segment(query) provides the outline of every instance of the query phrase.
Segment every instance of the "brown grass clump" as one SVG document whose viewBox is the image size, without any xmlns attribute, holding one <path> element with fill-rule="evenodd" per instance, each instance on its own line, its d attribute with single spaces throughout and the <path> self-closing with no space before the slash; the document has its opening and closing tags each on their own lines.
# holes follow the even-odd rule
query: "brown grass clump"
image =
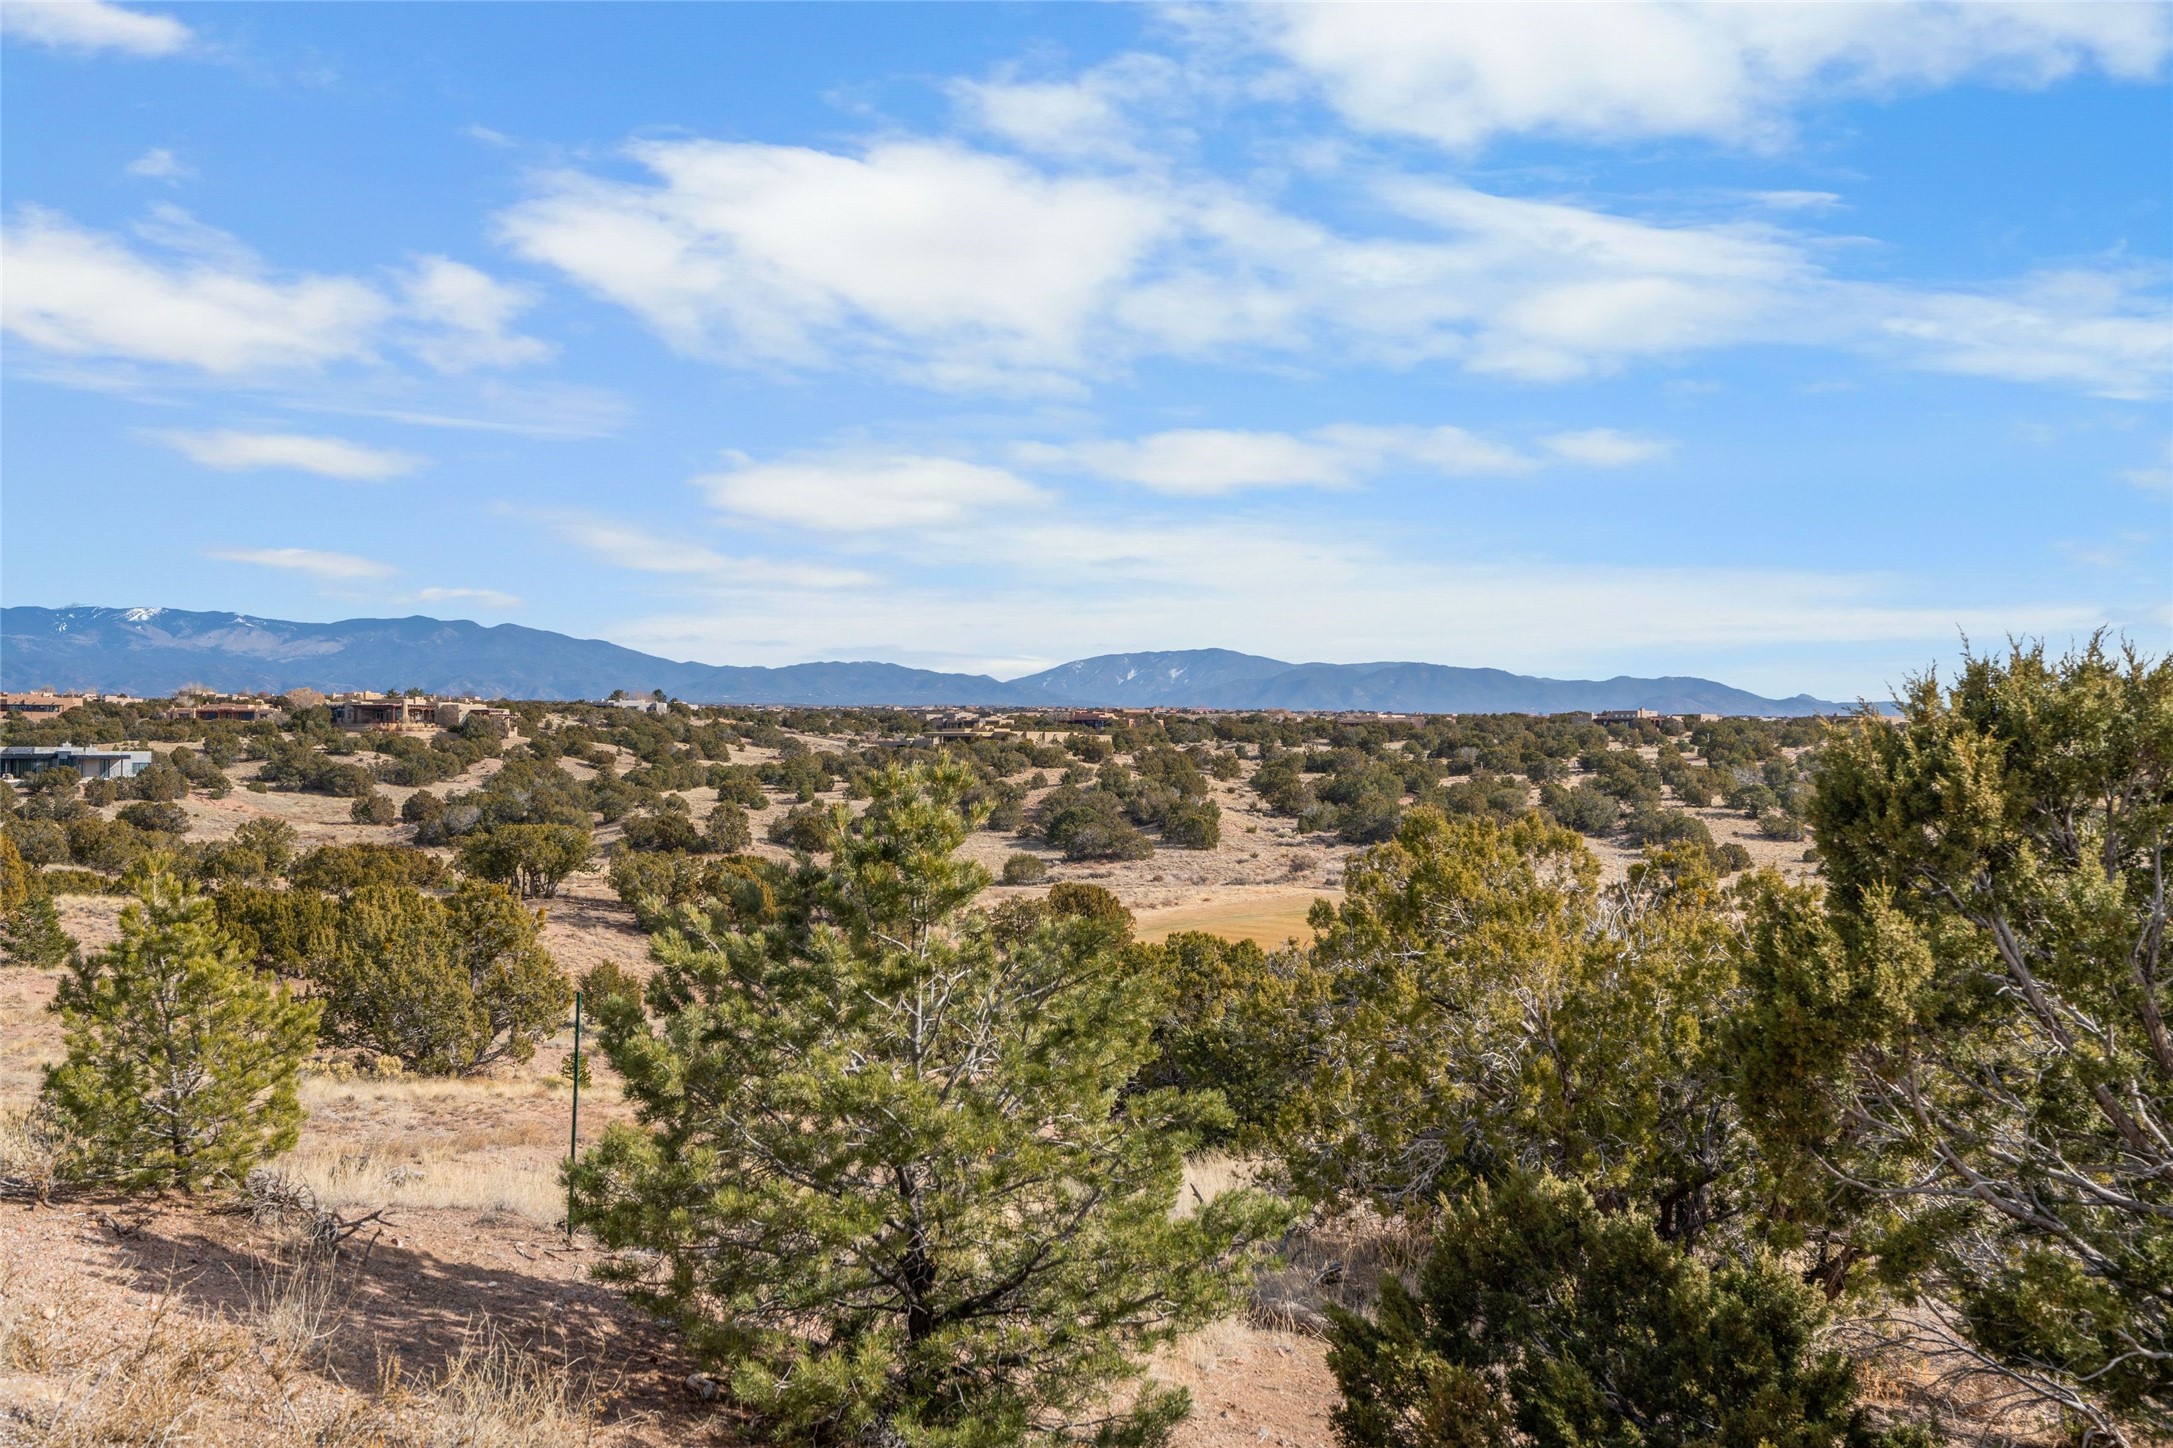
<svg viewBox="0 0 2173 1448">
<path fill-rule="evenodd" d="M 1328 1306 L 1362 1313 L 1374 1303 L 1383 1277 L 1413 1278 L 1425 1260 L 1431 1245 L 1425 1233 L 1404 1222 L 1361 1211 L 1303 1222 L 1285 1237 L 1278 1264 L 1263 1272 L 1254 1292 L 1251 1320 L 1263 1328 L 1322 1336 L 1326 1334 Z"/>
<path fill-rule="evenodd" d="M 284 1448 L 297 1440 L 324 1448 L 566 1448 L 600 1441 L 599 1392 L 578 1371 L 517 1348 L 482 1323 L 470 1342 L 432 1374 L 413 1377 L 394 1356 L 380 1359 L 375 1385 L 363 1392 L 342 1385 L 327 1369 L 345 1324 L 347 1285 L 337 1262 L 301 1246 L 285 1260 L 272 1260 L 248 1291 L 248 1308 L 236 1320 L 191 1318 L 169 1294 L 134 1340 L 78 1366 L 56 1401 L 45 1407 L 17 1406 L 15 1420 L 47 1448 L 81 1448 L 208 1441 L 254 1448 Z M 11 1362 L 30 1355 L 48 1371 L 57 1359 L 9 1319 L 0 1318 L 0 1336 Z"/>
<path fill-rule="evenodd" d="M 549 1364 L 494 1337 L 460 1352 L 430 1382 L 410 1385 L 399 1377 L 397 1361 L 388 1363 L 363 1433 L 349 1441 L 397 1445 L 401 1448 L 561 1448 L 598 1441 L 597 1394 L 570 1369 Z"/>
<path fill-rule="evenodd" d="M 1372 1306 L 1383 1276 L 1414 1277 L 1431 1247 L 1425 1230 L 1362 1210 L 1339 1215 L 1314 1217 L 1300 1223 L 1284 1236 L 1274 1263 L 1263 1270 L 1255 1286 L 1249 1321 L 1269 1332 L 1324 1336 L 1328 1326 L 1325 1309 L 1330 1306 L 1361 1312 Z M 1187 1161 L 1177 1214 L 1183 1216 L 1227 1190 L 1255 1184 L 1260 1164 L 1221 1153 L 1204 1153 Z"/>
<path fill-rule="evenodd" d="M 75 1142 L 69 1132 L 49 1111 L 34 1107 L 25 1109 L 0 1109 L 0 1199 L 46 1203 L 63 1184 L 66 1163 Z"/>
</svg>

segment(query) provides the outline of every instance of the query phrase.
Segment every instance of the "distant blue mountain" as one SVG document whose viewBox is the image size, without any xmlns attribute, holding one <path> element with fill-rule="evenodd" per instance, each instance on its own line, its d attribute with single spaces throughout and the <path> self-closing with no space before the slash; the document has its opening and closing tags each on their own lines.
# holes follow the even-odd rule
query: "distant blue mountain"
<svg viewBox="0 0 2173 1448">
<path fill-rule="evenodd" d="M 1848 706 L 1803 695 L 1774 700 L 1699 678 L 1556 680 L 1422 663 L 1298 664 L 1220 649 L 1114 654 L 1079 660 L 1011 681 L 874 662 L 816 662 L 768 669 L 675 662 L 614 645 L 525 627 L 414 617 L 307 623 L 170 608 L 0 608 L 0 689 L 94 689 L 159 696 L 189 685 L 236 691 L 415 689 L 490 697 L 572 699 L 661 690 L 690 702 L 819 705 L 1179 706 L 1254 709 L 1549 713 L 1645 707 L 1667 712 L 1778 715 L 1843 712 Z"/>
</svg>

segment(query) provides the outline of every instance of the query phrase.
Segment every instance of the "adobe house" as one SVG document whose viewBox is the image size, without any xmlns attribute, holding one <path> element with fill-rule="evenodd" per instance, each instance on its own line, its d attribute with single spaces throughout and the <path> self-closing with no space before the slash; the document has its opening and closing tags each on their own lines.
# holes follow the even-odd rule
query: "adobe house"
<svg viewBox="0 0 2173 1448">
<path fill-rule="evenodd" d="M 85 696 L 57 694 L 49 691 L 18 693 L 0 693 L 0 712 L 36 717 L 53 717 L 89 702 Z"/>
<path fill-rule="evenodd" d="M 342 729 L 356 731 L 400 732 L 414 730 L 433 730 L 438 727 L 436 700 L 425 697 L 387 696 L 362 695 L 334 701 L 331 708 L 332 723 Z"/>
</svg>

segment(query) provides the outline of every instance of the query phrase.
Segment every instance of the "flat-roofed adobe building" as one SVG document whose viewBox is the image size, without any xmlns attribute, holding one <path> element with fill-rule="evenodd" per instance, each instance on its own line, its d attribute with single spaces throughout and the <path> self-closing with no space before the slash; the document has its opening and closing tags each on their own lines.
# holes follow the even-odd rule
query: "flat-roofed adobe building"
<svg viewBox="0 0 2173 1448">
<path fill-rule="evenodd" d="M 446 700 L 435 703 L 432 717 L 438 727 L 449 730 L 458 729 L 470 720 L 480 718 L 500 725 L 509 733 L 515 732 L 519 721 L 513 710 L 475 700 Z"/>
<path fill-rule="evenodd" d="M 17 693 L 0 693 L 0 712 L 35 717 L 53 717 L 88 703 L 87 696 L 60 694 L 47 691 L 33 691 Z"/>
<path fill-rule="evenodd" d="M 332 723 L 344 730 L 398 732 L 412 730 L 433 730 L 438 727 L 437 701 L 426 697 L 391 696 L 356 696 L 332 702 L 331 707 Z"/>
<path fill-rule="evenodd" d="M 57 746 L 7 746 L 0 749 L 0 778 L 24 778 L 50 768 L 73 768 L 86 780 L 128 778 L 140 773 L 154 761 L 154 753 L 148 750 L 121 750 L 76 746 L 65 743 Z"/>
<path fill-rule="evenodd" d="M 240 699 L 202 702 L 170 711 L 168 717 L 206 722 L 284 722 L 284 711 L 265 700 Z"/>
</svg>

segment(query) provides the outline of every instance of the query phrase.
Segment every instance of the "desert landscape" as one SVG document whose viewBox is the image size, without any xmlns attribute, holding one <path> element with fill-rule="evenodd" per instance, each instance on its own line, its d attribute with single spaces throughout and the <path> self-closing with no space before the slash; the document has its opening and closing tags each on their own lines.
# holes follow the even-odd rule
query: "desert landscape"
<svg viewBox="0 0 2173 1448">
<path fill-rule="evenodd" d="M 1084 885 L 1108 892 L 1140 943 L 1209 936 L 1302 955 L 1313 938 L 1308 912 L 1341 904 L 1346 869 L 1413 809 L 1547 818 L 1606 800 L 1608 822 L 1582 838 L 1604 886 L 1619 886 L 1651 856 L 1624 831 L 1636 807 L 1667 818 L 1726 875 L 1814 876 L 1792 792 L 1824 726 L 1809 721 L 1547 720 L 1563 760 L 1532 753 L 1528 778 L 1486 770 L 1465 738 L 1523 737 L 1534 720 L 1184 714 L 1039 718 L 981 715 L 519 705 L 486 728 L 328 728 L 340 706 L 301 700 L 244 729 L 196 721 L 216 703 L 100 705 L 48 725 L 11 724 L 10 742 L 76 732 L 145 746 L 177 814 L 163 835 L 131 825 L 118 789 L 10 785 L 10 832 L 53 886 L 58 926 L 87 954 L 112 946 L 130 896 L 122 875 L 156 860 L 217 875 L 222 853 L 276 822 L 294 860 L 358 845 L 427 859 L 448 878 L 477 866 L 442 823 L 463 799 L 488 800 L 502 770 L 543 768 L 572 789 L 629 788 L 584 825 L 594 850 L 532 903 L 551 967 L 577 983 L 611 970 L 640 983 L 656 969 L 627 862 L 718 858 L 700 836 L 658 849 L 658 820 L 702 821 L 733 834 L 738 857 L 788 872 L 822 858 L 788 829 L 812 810 L 851 820 L 877 771 L 949 756 L 984 782 L 1004 823 L 971 830 L 958 854 L 988 871 L 984 908 Z M 120 1196 L 63 1186 L 37 1131 L 40 1084 L 66 1044 L 50 1007 L 64 970 L 20 964 L 0 971 L 0 1110 L 8 1123 L 0 1214 L 0 1420 L 40 1442 L 267 1442 L 661 1443 L 737 1436 L 715 1381 L 675 1335 L 591 1276 L 604 1252 L 585 1231 L 567 1232 L 563 1162 L 633 1116 L 591 1035 L 578 1141 L 573 1139 L 569 1019 L 538 1030 L 532 1057 L 462 1074 L 421 1074 L 371 1050 L 319 1049 L 299 1078 L 303 1124 L 295 1144 L 226 1192 Z M 1149 1380 L 1190 1390 L 1195 1409 L 1175 1430 L 1180 1445 L 1328 1448 L 1337 1396 L 1323 1338 L 1329 1306 L 1365 1310 L 1380 1274 L 1413 1272 L 1424 1241 L 1393 1220 L 1316 1211 L 1285 1233 L 1248 1293 L 1250 1307 L 1156 1351 Z M 1153 769 L 1183 784 L 1165 810 L 1206 802 L 1216 827 L 1203 838 L 1062 843 L 1059 792 L 1103 793 Z M 1378 818 L 1264 781 L 1262 757 L 1307 764 L 1322 795 L 1355 771 L 1391 760 L 1418 783 Z M 1203 1202 L 1254 1176 L 1255 1163 L 1218 1149 L 1187 1163 L 1187 1198 Z M 297 740 L 317 762 L 364 763 L 364 774 L 328 776 L 343 794 L 293 784 Z M 1869 1402 L 1918 1403 L 1924 1374 L 1871 1372 Z M 418 745 L 471 754 L 432 763 L 444 777 L 403 785 Z M 97 840 L 107 855 L 51 860 L 51 839 Z M 1733 805 L 1705 793 L 1709 777 L 1740 793 Z M 122 856 L 86 819 L 129 838 Z M 73 837 L 40 828 L 60 816 Z"/>
</svg>

